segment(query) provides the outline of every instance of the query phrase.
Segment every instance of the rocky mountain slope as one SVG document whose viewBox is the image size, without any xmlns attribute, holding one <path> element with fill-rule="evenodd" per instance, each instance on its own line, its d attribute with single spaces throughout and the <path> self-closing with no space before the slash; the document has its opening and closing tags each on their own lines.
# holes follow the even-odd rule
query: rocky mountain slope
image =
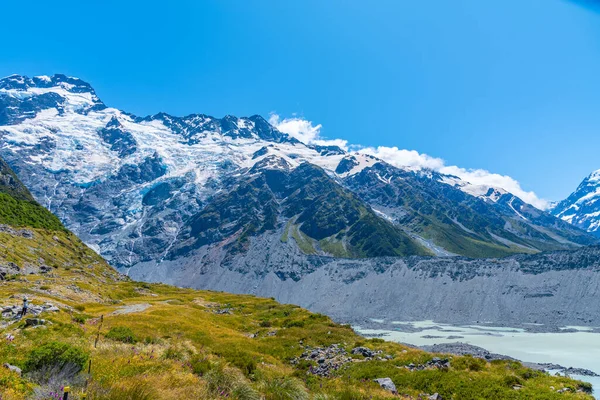
<svg viewBox="0 0 600 400">
<path fill-rule="evenodd" d="M 135 282 L 118 273 L 74 236 L 56 223 L 57 219 L 35 202 L 11 171 L 1 161 L 0 192 L 16 203 L 0 201 L 0 215 L 12 215 L 10 222 L 0 225 L 0 333 L 3 342 L 0 346 L 0 395 L 3 400 L 62 398 L 63 386 L 71 387 L 70 399 L 110 399 L 205 399 L 228 398 L 243 400 L 308 399 L 397 399 L 396 390 L 405 398 L 415 399 L 437 394 L 443 398 L 480 399 L 590 399 L 590 385 L 563 377 L 554 377 L 510 361 L 488 362 L 470 357 L 433 354 L 377 339 L 366 340 L 356 335 L 349 326 L 336 324 L 324 315 L 311 313 L 296 306 L 280 304 L 271 299 L 183 289 L 165 285 Z M 37 220 L 19 212 L 22 202 L 39 207 Z M 31 302 L 24 318 L 18 318 L 25 295 Z"/>
<path fill-rule="evenodd" d="M 277 234 L 281 243 L 291 242 L 301 253 L 353 258 L 404 255 L 457 255 L 484 257 L 572 248 L 595 243 L 598 239 L 527 204 L 502 189 L 476 186 L 447 175 L 395 168 L 371 156 L 347 152 L 336 146 L 306 145 L 274 128 L 260 116 L 215 118 L 198 113 L 180 118 L 163 113 L 141 118 L 104 105 L 90 85 L 78 79 L 60 75 L 29 78 L 16 75 L 0 80 L 0 153 L 23 180 L 38 201 L 57 214 L 68 227 L 116 267 L 125 270 L 140 263 L 149 268 L 166 260 L 189 259 L 196 251 L 219 254 L 225 249 L 224 260 L 244 251 L 264 233 Z"/>
<path fill-rule="evenodd" d="M 557 217 L 597 236 L 600 236 L 600 170 L 594 172 L 584 179 L 577 189 L 566 199 L 558 203 L 551 209 L 551 213 Z"/>
<path fill-rule="evenodd" d="M 281 243 L 278 234 L 263 233 L 253 241 L 246 252 L 230 256 L 222 249 L 198 249 L 185 259 L 165 260 L 157 265 L 140 263 L 129 270 L 129 275 L 138 279 L 198 288 L 275 297 L 278 301 L 300 305 L 316 312 L 324 313 L 339 321 L 361 323 L 372 318 L 400 321 L 429 320 L 454 324 L 482 321 L 502 326 L 525 326 L 522 324 L 544 324 L 546 330 L 553 330 L 560 326 L 598 326 L 600 319 L 600 248 L 596 246 L 586 247 L 573 251 L 561 251 L 527 255 L 516 255 L 499 259 L 473 259 L 458 257 L 383 257 L 364 259 L 344 259 L 304 254 L 291 243 Z"/>
</svg>

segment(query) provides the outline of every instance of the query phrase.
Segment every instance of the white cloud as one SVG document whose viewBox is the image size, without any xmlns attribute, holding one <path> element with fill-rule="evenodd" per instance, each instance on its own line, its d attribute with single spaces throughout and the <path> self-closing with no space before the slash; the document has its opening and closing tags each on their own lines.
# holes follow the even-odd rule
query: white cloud
<svg viewBox="0 0 600 400">
<path fill-rule="evenodd" d="M 526 191 L 522 189 L 519 182 L 509 176 L 497 174 L 481 169 L 466 169 L 455 166 L 447 166 L 442 159 L 423 154 L 416 151 L 382 146 L 376 147 L 363 147 L 359 145 L 349 145 L 347 141 L 342 139 L 325 139 L 320 137 L 321 124 L 316 125 L 306 119 L 295 117 L 281 119 L 279 115 L 272 113 L 268 121 L 279 130 L 307 144 L 336 145 L 347 151 L 349 147 L 357 148 L 358 152 L 372 155 L 395 166 L 414 170 L 429 169 L 445 174 L 457 176 L 462 180 L 475 185 L 481 185 L 504 189 L 528 203 L 540 209 L 546 209 L 549 205 L 548 201 L 541 199 L 532 191 Z"/>
<path fill-rule="evenodd" d="M 306 144 L 310 144 L 330 146 L 333 145 L 338 146 L 346 150 L 348 149 L 348 141 L 341 139 L 336 139 L 330 140 L 320 137 L 320 131 L 322 128 L 322 124 L 314 125 L 312 122 L 302 118 L 294 117 L 281 119 L 279 115 L 272 112 L 269 118 L 269 123 L 275 127 L 280 131 L 286 133 L 302 142 Z"/>
<path fill-rule="evenodd" d="M 422 169 L 429 169 L 437 171 L 444 174 L 457 176 L 462 180 L 475 185 L 491 186 L 497 188 L 501 188 L 514 195 L 526 202 L 540 209 L 546 209 L 549 205 L 548 201 L 541 199 L 532 191 L 526 191 L 522 189 L 519 182 L 509 176 L 492 173 L 486 170 L 480 169 L 466 169 L 456 166 L 447 166 L 442 159 L 419 153 L 417 151 L 400 149 L 396 147 L 388 147 L 380 146 L 376 148 L 370 147 L 360 149 L 359 152 L 373 155 L 395 166 L 417 170 Z"/>
</svg>

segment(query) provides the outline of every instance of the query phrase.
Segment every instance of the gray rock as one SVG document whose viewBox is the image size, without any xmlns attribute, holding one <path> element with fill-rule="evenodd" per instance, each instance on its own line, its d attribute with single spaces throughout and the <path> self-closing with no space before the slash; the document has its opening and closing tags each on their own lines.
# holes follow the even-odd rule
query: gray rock
<svg viewBox="0 0 600 400">
<path fill-rule="evenodd" d="M 45 303 L 42 307 L 43 311 L 48 312 L 59 312 L 60 310 L 59 308 L 50 303 Z"/>
<path fill-rule="evenodd" d="M 394 394 L 397 394 L 397 390 L 395 385 L 391 379 L 389 378 L 380 378 L 373 380 L 377 383 L 385 390 L 386 390 Z"/>
<path fill-rule="evenodd" d="M 12 365 L 8 363 L 5 363 L 2 365 L 10 371 L 16 373 L 20 376 L 22 375 L 22 371 L 19 367 L 15 366 Z"/>
<path fill-rule="evenodd" d="M 31 326 L 37 326 L 44 325 L 46 324 L 46 320 L 37 318 L 28 318 L 25 320 L 26 326 L 30 327 Z"/>
<path fill-rule="evenodd" d="M 442 396 L 437 393 L 435 393 L 427 398 L 429 399 L 427 400 L 443 400 Z"/>
<path fill-rule="evenodd" d="M 373 357 L 379 353 L 373 351 L 365 347 L 356 347 L 351 350 L 351 354 L 357 355 L 361 355 L 367 358 L 369 358 Z"/>
</svg>

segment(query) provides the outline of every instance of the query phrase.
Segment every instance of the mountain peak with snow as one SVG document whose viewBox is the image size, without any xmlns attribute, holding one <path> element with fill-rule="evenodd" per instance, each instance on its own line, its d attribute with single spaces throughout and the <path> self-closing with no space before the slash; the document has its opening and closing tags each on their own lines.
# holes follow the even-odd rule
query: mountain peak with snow
<svg viewBox="0 0 600 400">
<path fill-rule="evenodd" d="M 586 177 L 572 194 L 566 199 L 554 205 L 551 210 L 552 214 L 570 223 L 596 235 L 600 235 L 600 170 L 596 170 Z"/>
<path fill-rule="evenodd" d="M 474 185 L 459 178 L 426 169 L 414 170 L 393 166 L 370 154 L 346 151 L 335 145 L 305 143 L 278 129 L 261 116 L 216 118 L 205 114 L 192 114 L 181 117 L 163 113 L 140 117 L 102 104 L 92 87 L 80 79 L 59 75 L 30 78 L 16 75 L 0 80 L 0 154 L 20 176 L 38 201 L 59 215 L 67 226 L 119 268 L 161 260 L 191 251 L 180 241 L 193 240 L 186 229 L 202 232 L 202 241 L 194 241 L 193 251 L 224 251 L 243 252 L 252 244 L 247 241 L 291 237 L 306 254 L 357 256 L 419 254 L 502 255 L 551 248 L 569 248 L 593 241 L 585 234 L 527 204 L 501 189 Z M 461 246 L 454 247 L 445 240 L 449 237 L 460 238 Z M 382 248 L 375 245 L 377 236 L 389 240 Z"/>
</svg>

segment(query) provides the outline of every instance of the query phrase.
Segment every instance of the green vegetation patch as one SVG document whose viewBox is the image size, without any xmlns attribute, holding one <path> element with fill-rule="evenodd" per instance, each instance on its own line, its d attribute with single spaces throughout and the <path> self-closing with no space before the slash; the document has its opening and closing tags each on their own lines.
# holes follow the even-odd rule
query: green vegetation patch
<svg viewBox="0 0 600 400">
<path fill-rule="evenodd" d="M 18 227 L 25 227 L 38 228 L 56 231 L 66 231 L 60 220 L 49 211 L 35 202 L 24 200 L 18 200 L 5 193 L 0 193 L 0 223 Z"/>
</svg>

